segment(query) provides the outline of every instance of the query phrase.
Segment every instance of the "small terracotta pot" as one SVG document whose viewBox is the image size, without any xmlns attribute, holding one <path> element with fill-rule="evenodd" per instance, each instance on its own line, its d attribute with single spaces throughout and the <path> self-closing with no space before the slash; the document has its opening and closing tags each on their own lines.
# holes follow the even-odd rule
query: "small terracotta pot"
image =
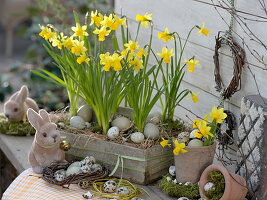
<svg viewBox="0 0 267 200">
<path fill-rule="evenodd" d="M 208 181 L 208 174 L 214 171 L 218 171 L 222 173 L 224 177 L 225 181 L 225 190 L 223 196 L 219 199 L 222 200 L 243 200 L 247 194 L 248 190 L 246 186 L 246 182 L 244 178 L 238 175 L 233 173 L 229 173 L 227 169 L 221 165 L 217 165 L 213 164 L 206 168 L 203 172 L 200 179 L 199 186 L 199 191 L 202 198 L 208 199 L 205 195 L 204 187 Z"/>
<path fill-rule="evenodd" d="M 176 178 L 178 182 L 186 182 L 188 181 L 194 183 L 198 182 L 200 178 L 201 174 L 204 170 L 207 167 L 213 163 L 214 156 L 216 148 L 216 143 L 213 143 L 215 144 L 209 146 L 193 147 L 187 147 L 185 148 L 188 152 L 174 156 L 176 171 Z"/>
</svg>

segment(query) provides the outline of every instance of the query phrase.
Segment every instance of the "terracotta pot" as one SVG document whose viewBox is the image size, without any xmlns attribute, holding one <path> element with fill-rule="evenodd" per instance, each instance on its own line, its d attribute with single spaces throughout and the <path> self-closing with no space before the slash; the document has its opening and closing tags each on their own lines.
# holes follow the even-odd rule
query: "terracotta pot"
<svg viewBox="0 0 267 200">
<path fill-rule="evenodd" d="M 246 182 L 244 178 L 238 175 L 233 173 L 229 173 L 227 169 L 221 165 L 217 165 L 213 164 L 206 168 L 202 174 L 200 179 L 199 186 L 199 191 L 202 198 L 208 199 L 205 195 L 204 187 L 205 185 L 208 181 L 208 176 L 210 172 L 217 171 L 221 172 L 223 174 L 225 181 L 225 190 L 223 196 L 219 199 L 222 200 L 243 200 L 245 197 L 248 191 L 246 187 Z"/>
<path fill-rule="evenodd" d="M 216 148 L 216 143 L 214 143 L 214 144 L 210 146 L 192 147 L 186 147 L 187 152 L 183 154 L 179 154 L 178 156 L 174 156 L 176 171 L 176 178 L 178 182 L 186 182 L 188 181 L 194 183 L 198 182 L 200 178 L 201 174 L 204 170 L 207 167 L 213 163 L 214 156 Z"/>
</svg>

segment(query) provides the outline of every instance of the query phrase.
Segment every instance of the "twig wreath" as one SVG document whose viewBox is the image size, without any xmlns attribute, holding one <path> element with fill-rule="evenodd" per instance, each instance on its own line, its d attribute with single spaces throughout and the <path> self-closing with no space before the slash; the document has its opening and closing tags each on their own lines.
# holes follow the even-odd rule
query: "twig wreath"
<svg viewBox="0 0 267 200">
<path fill-rule="evenodd" d="M 222 92 L 223 99 L 229 99 L 233 94 L 241 89 L 241 75 L 245 62 L 245 53 L 242 47 L 239 45 L 237 43 L 233 38 L 232 36 L 228 37 L 224 36 L 226 35 L 221 36 L 220 33 L 222 32 L 219 32 L 217 37 L 216 38 L 215 48 L 215 52 L 213 57 L 215 66 L 214 75 L 215 77 L 216 87 L 215 87 L 218 92 Z M 234 64 L 233 69 L 234 67 L 233 76 L 227 87 L 224 86 L 220 73 L 219 50 L 222 46 L 223 44 L 228 45 L 230 48 L 232 52 Z"/>
</svg>

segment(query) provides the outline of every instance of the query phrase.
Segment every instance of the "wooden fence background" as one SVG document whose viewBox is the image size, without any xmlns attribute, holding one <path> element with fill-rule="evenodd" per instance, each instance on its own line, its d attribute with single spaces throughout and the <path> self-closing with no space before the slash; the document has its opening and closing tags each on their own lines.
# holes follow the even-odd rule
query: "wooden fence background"
<svg viewBox="0 0 267 200">
<path fill-rule="evenodd" d="M 219 93 L 215 90 L 213 53 L 214 55 L 215 37 L 219 31 L 227 31 L 231 16 L 225 9 L 219 8 L 215 9 L 214 6 L 205 4 L 214 2 L 215 4 L 219 4 L 218 0 L 202 0 L 202 3 L 195 0 L 115 0 L 115 12 L 121 14 L 126 15 L 130 20 L 129 26 L 131 30 L 135 30 L 137 26 L 135 19 L 136 14 L 152 13 L 153 20 L 155 28 L 153 46 L 156 51 L 160 52 L 162 47 L 167 44 L 157 38 L 157 32 L 162 32 L 167 26 L 171 32 L 176 31 L 184 38 L 192 26 L 196 25 L 200 25 L 204 22 L 211 33 L 208 37 L 200 36 L 195 33 L 192 34 L 185 52 L 185 58 L 190 58 L 195 55 L 197 60 L 200 60 L 201 66 L 197 66 L 194 73 L 187 72 L 183 82 L 183 87 L 191 89 L 194 92 L 200 92 L 199 99 L 201 100 L 195 104 L 191 101 L 185 99 L 182 104 L 197 114 L 203 116 L 210 111 L 212 106 L 217 106 Z M 260 4 L 260 1 L 264 2 L 266 0 L 235 0 L 235 6 L 241 16 L 253 19 L 246 22 L 249 28 L 254 32 L 256 37 L 260 38 L 267 45 L 267 19 L 255 17 L 254 15 L 267 16 Z M 246 95 L 257 94 L 257 88 L 254 80 L 246 64 L 242 74 L 242 89 L 234 95 L 230 100 L 225 103 L 225 108 L 235 113 L 236 117 L 239 119 L 241 98 Z M 245 48 L 248 64 L 255 75 L 262 96 L 267 97 L 266 79 L 267 75 L 266 66 L 255 58 L 245 46 Z M 227 85 L 232 76 L 233 70 L 233 62 L 231 53 L 228 47 L 221 49 L 220 59 L 221 63 L 221 73 L 224 83 Z M 256 42 L 250 40 L 239 24 L 235 20 L 234 27 L 234 36 L 242 47 L 242 39 L 253 50 L 255 48 L 260 55 L 266 55 L 267 51 L 264 47 Z M 147 41 L 149 37 L 149 30 L 142 27 L 138 40 L 141 44 Z M 185 116 L 194 117 L 184 109 L 177 107 L 176 111 L 176 115 L 186 121 L 190 120 Z M 262 59 L 267 64 L 267 57 Z M 243 14 L 243 12 L 251 13 L 252 15 Z M 266 22 L 253 21 L 254 19 Z M 167 43 L 168 47 L 172 46 Z"/>
</svg>

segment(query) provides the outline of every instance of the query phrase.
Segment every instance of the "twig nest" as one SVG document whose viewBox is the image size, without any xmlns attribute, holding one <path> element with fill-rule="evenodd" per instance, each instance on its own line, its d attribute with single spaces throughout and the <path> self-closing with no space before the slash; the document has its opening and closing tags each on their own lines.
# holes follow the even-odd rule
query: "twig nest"
<svg viewBox="0 0 267 200">
<path fill-rule="evenodd" d="M 195 134 L 198 130 L 199 129 L 194 129 L 194 130 L 190 132 L 190 134 L 189 138 L 192 139 L 196 138 L 195 135 Z"/>
<path fill-rule="evenodd" d="M 79 116 L 73 116 L 72 118 L 71 116 L 70 122 L 70 126 L 74 128 L 81 129 L 85 128 L 85 122 L 83 118 Z"/>
<path fill-rule="evenodd" d="M 56 180 L 60 182 L 63 181 L 66 177 L 66 171 L 63 169 L 56 171 L 54 174 L 55 181 Z"/>
<path fill-rule="evenodd" d="M 139 132 L 134 132 L 136 133 L 132 133 L 130 137 L 133 142 L 138 144 L 144 141 L 145 137 L 143 133 Z"/>
<path fill-rule="evenodd" d="M 160 123 L 161 119 L 161 115 L 162 116 L 160 112 L 154 112 L 150 114 L 149 114 L 147 118 L 147 122 L 154 123 L 152 124 L 156 124 Z"/>
<path fill-rule="evenodd" d="M 206 192 L 210 190 L 214 190 L 215 188 L 214 187 L 214 183 L 210 182 L 209 182 L 207 183 L 206 183 L 204 187 L 204 191 Z"/>
<path fill-rule="evenodd" d="M 170 166 L 169 169 L 169 173 L 171 176 L 175 176 L 176 174 L 176 170 L 175 166 Z"/>
<path fill-rule="evenodd" d="M 112 193 L 116 191 L 117 183 L 114 181 L 110 180 L 105 182 L 103 187 L 103 191 L 107 193 Z"/>
<path fill-rule="evenodd" d="M 98 171 L 102 171 L 102 166 L 99 164 L 93 164 L 91 168 L 91 173 L 94 173 Z"/>
<path fill-rule="evenodd" d="M 203 146 L 203 142 L 201 140 L 197 139 L 192 139 L 188 144 L 189 147 L 196 147 Z"/>
<path fill-rule="evenodd" d="M 87 105 L 82 105 L 78 110 L 77 112 L 77 116 L 79 116 L 83 118 L 85 120 L 83 121 L 89 122 L 93 119 L 92 118 L 93 111 L 91 107 Z"/>
<path fill-rule="evenodd" d="M 181 197 L 176 200 L 190 200 L 186 197 Z"/>
<path fill-rule="evenodd" d="M 144 130 L 144 134 L 146 138 L 153 139 L 154 139 L 158 138 L 160 134 L 159 129 L 157 126 L 152 123 L 147 123 L 145 126 Z"/>
<path fill-rule="evenodd" d="M 130 121 L 127 117 L 121 116 L 119 117 L 118 117 L 111 122 L 111 125 L 114 126 L 118 127 L 120 130 L 128 129 L 131 125 L 131 122 Z"/>
<path fill-rule="evenodd" d="M 181 143 L 187 143 L 189 140 L 189 132 L 181 132 L 178 136 L 177 138 L 180 144 Z"/>
<path fill-rule="evenodd" d="M 107 135 L 109 139 L 114 139 L 118 137 L 120 129 L 118 127 L 114 126 L 112 127 L 108 130 Z"/>
<path fill-rule="evenodd" d="M 117 188 L 117 191 L 115 191 L 119 194 L 124 195 L 129 195 L 130 194 L 130 190 L 126 187 L 121 187 Z"/>
</svg>

